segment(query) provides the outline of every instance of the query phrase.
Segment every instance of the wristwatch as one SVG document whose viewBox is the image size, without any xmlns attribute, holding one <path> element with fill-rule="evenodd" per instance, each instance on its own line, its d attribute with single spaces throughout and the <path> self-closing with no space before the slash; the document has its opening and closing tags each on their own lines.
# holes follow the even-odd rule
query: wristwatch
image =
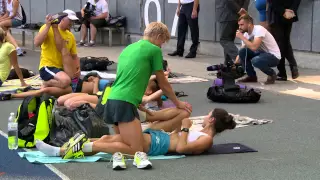
<svg viewBox="0 0 320 180">
<path fill-rule="evenodd" d="M 189 132 L 189 129 L 187 128 L 182 128 L 182 130 L 180 131 L 185 132 Z"/>
</svg>

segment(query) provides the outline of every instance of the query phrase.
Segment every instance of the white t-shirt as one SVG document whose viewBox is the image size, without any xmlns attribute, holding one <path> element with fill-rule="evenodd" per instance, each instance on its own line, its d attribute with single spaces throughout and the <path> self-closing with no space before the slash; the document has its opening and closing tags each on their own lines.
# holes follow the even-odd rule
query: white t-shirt
<svg viewBox="0 0 320 180">
<path fill-rule="evenodd" d="M 98 16 L 102 14 L 103 13 L 107 13 L 105 12 L 109 13 L 108 4 L 106 0 L 99 0 L 96 4 L 95 0 L 89 0 L 86 2 L 92 3 L 90 4 L 95 4 L 96 6 L 95 15 Z M 109 16 L 108 14 L 108 17 L 105 19 L 108 20 Z M 86 6 L 85 4 L 84 8 Z"/>
<path fill-rule="evenodd" d="M 281 53 L 277 43 L 274 38 L 269 31 L 262 26 L 260 25 L 254 25 L 254 26 L 253 30 L 251 34 L 245 33 L 244 36 L 245 37 L 249 40 L 253 40 L 256 37 L 262 37 L 262 42 L 259 48 L 259 49 L 272 54 L 279 59 L 281 58 Z M 241 45 L 245 45 L 243 41 Z"/>
<path fill-rule="evenodd" d="M 180 0 L 181 4 L 186 4 L 194 2 L 194 0 Z"/>
</svg>

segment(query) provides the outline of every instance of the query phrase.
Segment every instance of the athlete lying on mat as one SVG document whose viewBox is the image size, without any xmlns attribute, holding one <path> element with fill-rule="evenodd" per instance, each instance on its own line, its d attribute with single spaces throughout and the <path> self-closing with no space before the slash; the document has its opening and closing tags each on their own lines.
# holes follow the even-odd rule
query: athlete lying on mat
<svg viewBox="0 0 320 180">
<path fill-rule="evenodd" d="M 47 94 L 58 98 L 59 97 L 65 93 L 70 93 L 71 89 L 70 87 L 70 91 L 64 91 L 60 88 L 54 87 L 44 87 L 38 90 L 33 90 L 26 92 L 21 93 L 13 94 L 0 93 L 0 101 L 14 99 L 25 98 L 29 96 L 40 96 L 44 94 Z M 105 79 L 101 79 L 98 77 L 93 76 L 89 76 L 87 81 L 79 80 L 78 81 L 75 92 L 78 92 L 90 94 L 95 94 L 100 91 L 103 91 L 104 88 L 109 81 Z M 62 91 L 57 91 L 60 89 Z M 75 94 L 77 93 L 72 93 Z"/>
<path fill-rule="evenodd" d="M 172 120 L 168 121 L 160 121 L 156 124 L 150 124 L 149 128 L 143 132 L 144 141 L 143 146 L 143 151 L 151 156 L 164 155 L 168 153 L 193 154 L 200 154 L 206 151 L 212 147 L 214 136 L 228 129 L 235 129 L 236 123 L 231 115 L 223 109 L 216 108 L 205 117 L 202 126 L 204 128 L 200 131 L 195 131 L 189 130 L 192 125 L 192 121 L 190 119 L 186 118 L 181 121 Z M 106 135 L 98 139 L 88 140 L 83 133 L 78 133 L 61 147 L 55 147 L 47 144 L 42 141 L 37 140 L 36 147 L 42 152 L 49 156 L 61 156 L 65 159 L 75 158 L 79 158 L 85 155 L 91 155 L 100 152 L 110 153 L 113 154 L 113 169 L 124 169 L 126 166 L 123 154 L 133 155 L 134 153 L 123 141 L 120 135 Z M 140 162 L 140 168 L 147 168 L 147 164 Z M 147 159 L 141 158 L 142 161 Z"/>
<path fill-rule="evenodd" d="M 99 101 L 100 96 L 96 95 L 90 95 L 90 93 L 72 93 L 65 95 L 58 98 L 58 105 L 67 107 L 67 108 L 71 110 L 76 108 L 83 104 L 88 103 L 92 106 L 91 107 L 95 108 Z M 162 102 L 161 97 L 163 93 L 155 81 L 156 80 L 150 79 L 149 83 L 146 90 L 142 100 L 142 105 L 146 105 L 148 103 L 153 101 L 157 101 L 158 106 L 162 106 Z"/>
</svg>

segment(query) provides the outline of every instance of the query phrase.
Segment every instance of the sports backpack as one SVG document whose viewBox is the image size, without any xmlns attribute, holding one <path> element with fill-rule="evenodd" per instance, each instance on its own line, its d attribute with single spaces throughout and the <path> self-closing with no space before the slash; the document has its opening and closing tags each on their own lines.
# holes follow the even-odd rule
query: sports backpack
<svg viewBox="0 0 320 180">
<path fill-rule="evenodd" d="M 104 89 L 104 91 L 102 92 L 97 105 L 95 109 L 95 110 L 99 116 L 103 119 L 105 116 L 105 109 L 104 109 L 106 102 L 107 104 L 108 96 L 109 96 L 111 92 L 111 88 L 114 82 L 112 81 L 109 83 L 108 83 Z"/>
<path fill-rule="evenodd" d="M 80 59 L 80 63 L 81 71 L 90 71 L 94 70 L 101 71 L 107 71 L 109 66 L 113 64 L 114 64 L 114 62 L 109 60 L 107 57 L 94 57 L 89 56 L 85 57 L 81 57 Z"/>
<path fill-rule="evenodd" d="M 234 88 L 226 90 L 224 86 L 223 80 L 219 78 L 218 78 L 214 80 L 212 85 L 208 90 L 207 94 L 207 98 L 213 101 L 213 102 L 230 103 L 256 103 L 260 100 L 261 96 L 261 91 L 257 90 L 258 89 L 251 88 L 245 85 L 236 83 Z"/>
<path fill-rule="evenodd" d="M 125 27 L 127 23 L 126 18 L 125 16 L 118 16 L 112 17 L 114 16 L 109 15 L 109 20 L 107 22 L 107 27 L 112 27 L 116 28 Z"/>
<path fill-rule="evenodd" d="M 18 124 L 18 146 L 24 148 L 31 148 L 35 146 L 35 140 L 41 140 L 45 142 L 49 142 L 49 135 L 50 129 L 52 122 L 52 112 L 55 102 L 55 98 L 45 95 L 41 97 L 30 96 L 25 98 L 19 106 L 16 114 L 16 120 L 15 120 Z"/>
<path fill-rule="evenodd" d="M 227 103 L 257 103 L 260 99 L 261 95 L 261 91 L 251 88 L 246 88 L 248 87 L 242 88 L 238 87 L 240 88 L 237 89 L 226 91 L 224 87 L 222 86 L 213 86 L 208 89 L 207 96 L 208 99 L 214 102 Z"/>
</svg>

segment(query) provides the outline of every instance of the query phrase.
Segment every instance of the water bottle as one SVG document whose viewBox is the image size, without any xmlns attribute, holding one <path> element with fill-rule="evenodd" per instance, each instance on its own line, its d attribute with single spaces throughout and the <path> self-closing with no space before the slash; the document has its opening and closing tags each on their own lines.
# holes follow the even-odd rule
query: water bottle
<svg viewBox="0 0 320 180">
<path fill-rule="evenodd" d="M 18 147 L 18 124 L 19 123 L 15 122 L 15 115 L 12 111 L 12 113 L 10 113 L 10 116 L 8 120 L 8 148 L 11 150 L 16 150 Z"/>
</svg>

